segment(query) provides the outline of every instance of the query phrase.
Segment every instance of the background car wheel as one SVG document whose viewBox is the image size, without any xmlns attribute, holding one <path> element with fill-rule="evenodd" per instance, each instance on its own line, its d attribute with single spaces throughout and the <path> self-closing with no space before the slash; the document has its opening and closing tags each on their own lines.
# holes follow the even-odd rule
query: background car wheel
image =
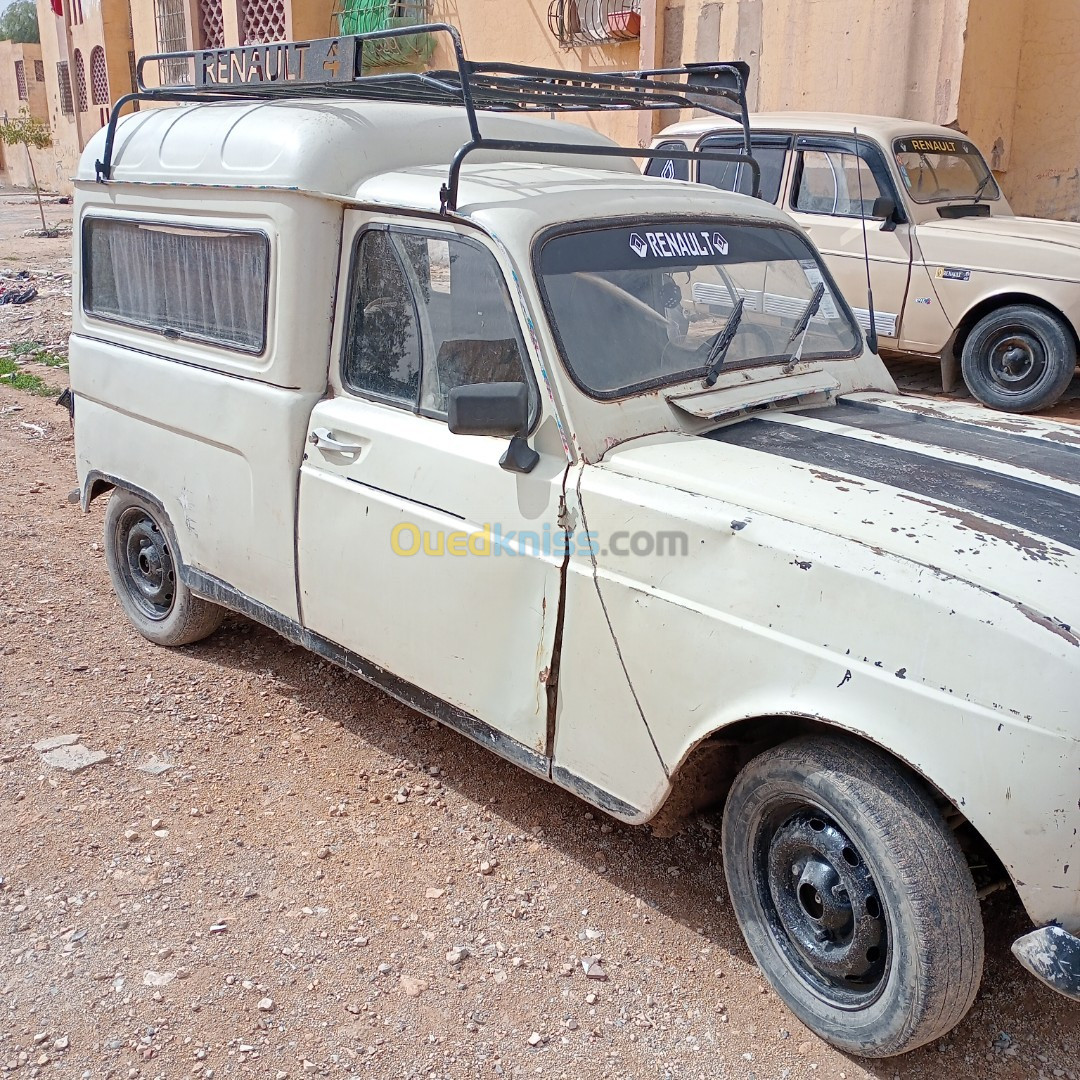
<svg viewBox="0 0 1080 1080">
<path fill-rule="evenodd" d="M 1004 307 L 987 315 L 977 323 L 965 341 L 961 355 L 961 369 L 968 388 L 977 399 L 990 407 L 1013 412 L 1030 412 L 1050 406 L 1065 392 L 1075 372 L 1077 357 L 1076 345 L 1069 328 L 1056 315 L 1034 306 L 1017 304 Z"/>
<path fill-rule="evenodd" d="M 224 609 L 196 596 L 180 581 L 169 532 L 159 518 L 161 512 L 131 493 L 118 489 L 110 496 L 105 517 L 105 556 L 112 583 L 127 617 L 144 637 L 160 645 L 179 646 L 203 639 L 219 627 L 226 613 Z"/>
<path fill-rule="evenodd" d="M 959 846 L 919 779 L 876 749 L 843 737 L 808 736 L 782 744 L 753 759 L 737 776 L 725 806 L 722 831 L 724 866 L 732 904 L 750 951 L 778 994 L 805 1025 L 838 1048 L 861 1056 L 884 1057 L 907 1052 L 946 1033 L 966 1015 L 978 990 L 983 963 L 983 929 L 973 881 Z"/>
</svg>

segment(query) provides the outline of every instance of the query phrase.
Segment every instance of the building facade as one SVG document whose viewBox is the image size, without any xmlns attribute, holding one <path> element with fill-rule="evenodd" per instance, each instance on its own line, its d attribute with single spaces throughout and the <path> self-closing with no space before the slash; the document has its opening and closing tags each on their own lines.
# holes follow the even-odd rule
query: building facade
<svg viewBox="0 0 1080 1080">
<path fill-rule="evenodd" d="M 1080 95 L 1080 4 L 1058 0 L 646 0 L 37 0 L 50 116 L 57 144 L 55 174 L 61 190 L 73 170 L 79 149 L 107 118 L 109 103 L 132 88 L 135 55 L 318 37 L 438 19 L 460 27 L 470 58 L 597 70 L 637 69 L 719 59 L 744 59 L 751 65 L 750 103 L 755 110 L 806 109 L 899 115 L 956 127 L 982 146 L 1015 210 L 1022 214 L 1080 220 L 1080 127 L 1074 103 Z M 447 66 L 451 59 L 444 40 L 418 38 L 401 47 L 379 46 L 375 62 L 406 67 Z M 628 113 L 581 120 L 630 145 L 644 145 L 659 125 L 678 119 L 677 115 L 637 116 Z M 148 86 L 185 81 L 186 65 L 159 60 L 146 65 L 143 74 Z"/>
<path fill-rule="evenodd" d="M 0 41 L 0 115 L 6 119 L 18 116 L 23 110 L 39 120 L 48 121 L 46 94 L 45 74 L 40 45 Z M 22 146 L 10 146 L 0 143 L 0 184 L 24 188 L 33 188 L 35 175 L 43 188 L 48 186 L 40 174 L 44 170 L 47 177 L 52 175 L 52 151 L 31 149 L 33 169 L 29 162 L 26 148 Z"/>
</svg>

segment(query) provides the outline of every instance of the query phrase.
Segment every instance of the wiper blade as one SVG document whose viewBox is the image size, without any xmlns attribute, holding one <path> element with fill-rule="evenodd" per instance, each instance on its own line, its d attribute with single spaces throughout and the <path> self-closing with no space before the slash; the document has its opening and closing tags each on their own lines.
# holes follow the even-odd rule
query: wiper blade
<svg viewBox="0 0 1080 1080">
<path fill-rule="evenodd" d="M 978 202 L 981 197 L 983 192 L 993 176 L 992 172 L 988 171 L 986 175 L 976 189 L 972 197 L 972 202 Z"/>
<path fill-rule="evenodd" d="M 734 305 L 732 313 L 724 327 L 715 335 L 710 346 L 706 360 L 706 371 L 702 385 L 707 388 L 714 385 L 722 368 L 728 348 L 736 334 L 742 317 L 745 304 L 745 297 L 739 297 Z"/>
<path fill-rule="evenodd" d="M 798 338 L 798 345 L 782 369 L 783 374 L 791 372 L 800 360 L 806 334 L 813 317 L 817 312 L 825 292 L 825 282 L 818 282 L 808 303 L 794 326 L 788 341 L 789 346 Z"/>
</svg>

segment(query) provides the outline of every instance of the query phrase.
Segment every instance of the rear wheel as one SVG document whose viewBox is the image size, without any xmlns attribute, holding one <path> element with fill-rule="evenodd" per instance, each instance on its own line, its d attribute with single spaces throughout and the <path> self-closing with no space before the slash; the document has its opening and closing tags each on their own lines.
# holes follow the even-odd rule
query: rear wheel
<svg viewBox="0 0 1080 1080">
<path fill-rule="evenodd" d="M 193 594 L 179 578 L 177 562 L 167 529 L 159 511 L 145 500 L 118 488 L 110 497 L 105 516 L 105 556 L 113 586 L 128 618 L 143 636 L 160 645 L 177 646 L 200 640 L 217 630 L 225 615 L 225 610 Z"/>
<path fill-rule="evenodd" d="M 733 907 L 750 950 L 775 989 L 800 1020 L 833 1045 L 861 1056 L 884 1057 L 907 1052 L 946 1033 L 965 1016 L 976 994 L 982 971 L 983 931 L 974 885 L 960 847 L 919 780 L 879 751 L 851 739 L 812 736 L 782 744 L 753 759 L 737 777 L 725 807 L 722 832 L 724 865 Z"/>
<path fill-rule="evenodd" d="M 977 323 L 965 341 L 961 355 L 961 369 L 968 388 L 979 401 L 993 408 L 1020 413 L 1032 412 L 1052 405 L 1066 390 L 1075 372 L 1077 357 L 1076 345 L 1068 326 L 1053 313 L 1031 305 L 1016 304 L 1003 307 L 987 315 Z"/>
</svg>

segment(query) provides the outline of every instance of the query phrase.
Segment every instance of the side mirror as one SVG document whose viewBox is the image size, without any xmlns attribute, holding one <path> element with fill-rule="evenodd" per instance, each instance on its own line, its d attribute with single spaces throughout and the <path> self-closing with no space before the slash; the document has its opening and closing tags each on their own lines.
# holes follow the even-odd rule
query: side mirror
<svg viewBox="0 0 1080 1080">
<path fill-rule="evenodd" d="M 451 433 L 469 435 L 489 435 L 510 437 L 524 431 L 528 425 L 528 390 L 524 382 L 479 383 L 455 387 L 450 391 L 448 407 L 448 426 Z"/>
<path fill-rule="evenodd" d="M 896 212 L 897 208 L 895 200 L 891 196 L 883 195 L 876 198 L 872 206 L 870 216 L 874 219 L 883 220 L 882 230 L 891 231 L 896 228 L 897 221 Z"/>
<path fill-rule="evenodd" d="M 455 387 L 450 391 L 448 406 L 448 428 L 453 434 L 510 436 L 510 443 L 500 460 L 500 466 L 510 472 L 530 473 L 539 461 L 539 454 L 529 446 L 525 436 L 529 421 L 529 395 L 527 386 L 522 382 L 507 383 L 480 383 Z"/>
</svg>

